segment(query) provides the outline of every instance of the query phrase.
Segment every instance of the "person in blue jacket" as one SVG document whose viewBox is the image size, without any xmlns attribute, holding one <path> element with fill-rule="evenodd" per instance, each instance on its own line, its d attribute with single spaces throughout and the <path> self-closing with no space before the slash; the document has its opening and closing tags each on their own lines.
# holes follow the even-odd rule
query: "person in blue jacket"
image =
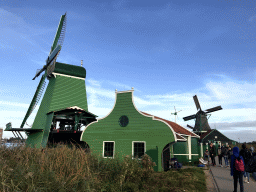
<svg viewBox="0 0 256 192">
<path fill-rule="evenodd" d="M 234 184 L 234 192 L 237 192 L 237 188 L 238 178 L 239 180 L 240 188 L 240 192 L 243 192 L 244 191 L 243 182 L 243 173 L 245 172 L 237 171 L 235 168 L 235 161 L 238 157 L 242 160 L 244 164 L 244 160 L 242 156 L 239 156 L 239 148 L 238 147 L 234 147 L 233 150 L 233 155 L 231 157 L 231 166 L 230 164 L 231 172 L 231 176 L 233 176 Z"/>
</svg>

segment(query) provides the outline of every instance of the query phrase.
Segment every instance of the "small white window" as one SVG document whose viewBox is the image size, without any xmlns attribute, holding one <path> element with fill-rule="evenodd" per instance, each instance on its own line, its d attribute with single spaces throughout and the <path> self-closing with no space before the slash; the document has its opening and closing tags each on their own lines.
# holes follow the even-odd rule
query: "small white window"
<svg viewBox="0 0 256 192">
<path fill-rule="evenodd" d="M 114 153 L 115 145 L 114 147 L 115 142 L 113 141 L 104 141 L 103 144 L 103 157 L 106 158 L 114 158 Z"/>
<path fill-rule="evenodd" d="M 132 145 L 133 144 L 132 148 L 133 154 L 133 158 L 137 158 L 141 159 L 141 157 L 145 154 L 146 148 L 146 143 L 143 141 L 133 141 Z"/>
</svg>

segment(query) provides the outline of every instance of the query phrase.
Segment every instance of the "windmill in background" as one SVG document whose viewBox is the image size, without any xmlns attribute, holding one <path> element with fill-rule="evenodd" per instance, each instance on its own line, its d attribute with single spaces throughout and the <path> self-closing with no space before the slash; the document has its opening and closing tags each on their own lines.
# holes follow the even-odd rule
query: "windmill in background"
<svg viewBox="0 0 256 192">
<path fill-rule="evenodd" d="M 175 124 L 176 122 L 176 117 L 178 112 L 183 111 L 181 110 L 177 112 L 175 107 L 174 105 L 175 112 L 173 113 L 171 113 L 171 115 L 175 115 Z"/>
<path fill-rule="evenodd" d="M 202 110 L 198 100 L 197 95 L 193 96 L 193 98 L 197 109 L 197 113 L 193 115 L 189 116 L 183 118 L 185 122 L 186 121 L 193 119 L 196 119 L 195 125 L 194 127 L 187 125 L 189 128 L 193 129 L 193 130 L 196 134 L 200 135 L 209 130 L 211 130 L 211 129 L 208 123 L 208 119 L 209 119 L 210 115 L 209 113 L 220 110 L 222 110 L 222 108 L 221 106 L 217 106 L 206 110 L 204 111 Z"/>
</svg>

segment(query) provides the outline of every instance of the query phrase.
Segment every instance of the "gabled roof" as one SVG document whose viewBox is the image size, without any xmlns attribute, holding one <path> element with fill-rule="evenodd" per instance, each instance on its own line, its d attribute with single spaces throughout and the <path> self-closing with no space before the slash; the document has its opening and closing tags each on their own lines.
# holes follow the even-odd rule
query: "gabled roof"
<svg viewBox="0 0 256 192">
<path fill-rule="evenodd" d="M 70 106 L 72 107 L 63 108 L 55 111 L 51 111 L 46 114 L 48 114 L 52 112 L 56 112 L 54 113 L 58 112 L 73 111 L 77 111 L 85 113 L 91 116 L 98 117 L 98 116 L 81 108 L 77 106 Z"/>
<path fill-rule="evenodd" d="M 208 130 L 208 131 L 200 136 L 201 141 L 203 138 L 204 138 L 214 130 Z"/>
<path fill-rule="evenodd" d="M 203 140 L 204 139 L 211 134 L 216 131 L 217 132 L 227 139 L 227 140 L 234 141 L 230 139 L 223 134 L 219 131 L 216 129 L 212 129 L 214 130 L 210 130 L 200 136 L 200 139 Z"/>
<path fill-rule="evenodd" d="M 176 133 L 181 134 L 188 135 L 196 137 L 200 137 L 194 133 L 191 132 L 177 124 L 171 121 L 169 121 L 165 119 L 155 116 L 154 117 L 155 119 L 159 119 L 164 121 L 171 126 Z M 141 111 L 141 113 L 145 114 L 146 115 L 151 115 L 147 113 Z M 153 116 L 152 114 L 151 116 Z M 178 137 L 177 138 L 178 140 Z"/>
</svg>

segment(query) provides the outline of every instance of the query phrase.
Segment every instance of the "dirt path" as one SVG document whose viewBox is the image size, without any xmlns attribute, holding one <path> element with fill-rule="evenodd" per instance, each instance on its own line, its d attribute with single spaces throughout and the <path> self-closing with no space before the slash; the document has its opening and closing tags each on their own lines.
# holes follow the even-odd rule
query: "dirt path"
<svg viewBox="0 0 256 192">
<path fill-rule="evenodd" d="M 205 169 L 204 171 L 206 178 L 206 180 L 207 192 L 215 192 L 218 190 L 216 190 L 214 185 L 214 181 L 210 172 L 210 170 Z"/>
</svg>

